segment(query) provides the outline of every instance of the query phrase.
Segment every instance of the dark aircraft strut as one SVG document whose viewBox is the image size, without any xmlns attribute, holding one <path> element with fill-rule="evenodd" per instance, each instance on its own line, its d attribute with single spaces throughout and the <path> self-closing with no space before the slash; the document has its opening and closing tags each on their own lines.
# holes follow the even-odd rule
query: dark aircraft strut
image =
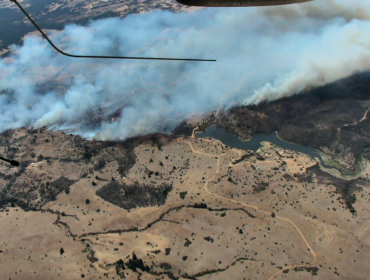
<svg viewBox="0 0 370 280">
<path fill-rule="evenodd" d="M 9 163 L 14 166 L 19 166 L 20 165 L 18 161 L 11 160 L 1 157 L 0 156 L 0 160 L 2 160 Z"/>
<path fill-rule="evenodd" d="M 61 50 L 53 44 L 53 43 L 37 24 L 31 17 L 16 0 L 9 0 L 15 3 L 31 22 L 39 31 L 48 42 L 55 50 L 63 55 L 70 57 L 77 58 L 84 58 L 117 59 L 125 59 L 146 60 L 158 60 L 179 61 L 188 61 L 209 62 L 213 62 L 217 60 L 205 59 L 197 59 L 175 58 L 164 58 L 142 57 L 133 57 L 111 56 L 102 56 L 80 55 L 76 55 L 67 53 Z"/>
</svg>

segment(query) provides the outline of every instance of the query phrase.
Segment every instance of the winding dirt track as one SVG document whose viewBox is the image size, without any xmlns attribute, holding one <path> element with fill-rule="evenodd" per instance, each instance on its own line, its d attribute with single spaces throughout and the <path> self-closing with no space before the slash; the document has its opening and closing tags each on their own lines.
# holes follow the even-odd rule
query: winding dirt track
<svg viewBox="0 0 370 280">
<path fill-rule="evenodd" d="M 262 213 L 270 216 L 272 212 L 269 212 L 262 210 L 256 206 L 245 203 L 229 198 L 218 195 L 212 192 L 209 188 L 209 183 L 214 180 L 220 171 L 220 161 L 221 157 L 226 157 L 230 159 L 228 166 L 233 167 L 252 163 L 248 162 L 243 162 L 236 164 L 232 163 L 240 159 L 242 155 L 240 151 L 236 151 L 239 155 L 239 159 L 233 159 L 225 153 L 222 153 L 218 155 L 213 155 L 202 151 L 203 149 L 199 150 L 195 150 L 192 144 L 188 141 L 181 137 L 177 139 L 178 143 L 182 142 L 188 144 L 191 149 L 193 153 L 200 154 L 210 157 L 217 158 L 217 168 L 215 173 L 210 179 L 206 181 L 203 187 L 206 193 L 210 195 L 229 202 L 235 203 L 240 206 L 251 208 Z M 295 265 L 285 267 L 272 275 L 272 276 L 267 279 L 271 280 L 284 271 L 284 270 L 297 268 L 300 267 L 307 267 L 314 264 L 317 258 L 317 255 L 312 248 L 302 232 L 296 224 L 292 220 L 276 215 L 275 214 L 275 218 L 289 223 L 295 228 L 300 235 L 313 256 L 313 259 L 309 265 Z M 204 141 L 221 143 L 223 145 L 221 141 L 215 140 L 211 141 L 207 139 L 203 138 L 198 138 Z M 31 169 L 39 171 L 48 175 L 48 174 L 32 166 Z M 195 138 L 195 132 L 196 128 L 193 131 L 192 138 Z M 44 147 L 37 153 L 40 154 Z M 66 148 L 58 148 L 61 149 L 68 149 Z M 180 222 L 179 227 L 182 226 Z"/>
<path fill-rule="evenodd" d="M 216 177 L 220 170 L 220 158 L 223 156 L 229 157 L 224 153 L 220 154 L 217 156 L 199 151 L 195 150 L 192 144 L 188 141 L 184 141 L 184 143 L 187 143 L 190 147 L 193 153 L 201 154 L 206 156 L 217 157 L 218 159 L 217 169 L 213 177 L 206 181 L 204 188 L 205 192 L 220 199 L 250 208 L 255 209 L 255 210 L 268 215 L 271 215 L 271 213 L 260 209 L 256 206 L 240 202 L 236 200 L 228 198 L 212 193 L 208 187 L 209 183 Z M 299 228 L 294 222 L 289 219 L 276 215 L 275 218 L 290 223 L 298 232 L 302 238 L 309 250 L 313 256 L 313 259 L 310 265 L 314 264 L 317 258 L 317 255 L 312 248 L 302 232 Z M 279 274 L 288 269 L 292 269 L 300 267 L 306 267 L 309 265 L 293 265 L 291 266 L 287 266 L 273 274 L 273 275 L 267 279 L 270 280 L 274 278 Z M 233 160 L 229 156 L 230 161 L 228 166 L 234 167 L 242 164 L 246 164 L 249 162 L 245 162 L 237 165 L 232 165 Z M 197 128 L 193 130 L 192 138 L 195 138 L 195 131 Z M 182 136 L 176 140 L 180 143 L 183 138 Z M 207 139 L 202 138 L 202 139 L 207 141 Z M 239 155 L 241 155 L 240 153 L 239 151 Z"/>
</svg>

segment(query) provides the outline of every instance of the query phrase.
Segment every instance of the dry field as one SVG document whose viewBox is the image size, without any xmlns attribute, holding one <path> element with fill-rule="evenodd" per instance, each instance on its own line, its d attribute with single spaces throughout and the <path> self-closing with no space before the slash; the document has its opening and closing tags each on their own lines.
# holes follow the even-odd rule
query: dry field
<svg viewBox="0 0 370 280">
<path fill-rule="evenodd" d="M 355 181 L 347 181 L 336 178 L 317 168 L 316 162 L 305 155 L 279 148 L 267 142 L 255 153 L 232 149 L 215 140 L 194 138 L 171 139 L 164 137 L 145 138 L 133 141 L 130 147 L 116 143 L 106 144 L 91 142 L 60 132 L 51 132 L 44 129 L 31 134 L 26 130 L 18 130 L 9 135 L 3 134 L 1 152 L 9 155 L 13 151 L 5 148 L 4 141 L 17 151 L 16 157 L 24 163 L 21 171 L 1 163 L 0 189 L 3 208 L 0 213 L 0 267 L 2 279 L 247 279 L 368 279 L 370 250 L 368 200 L 369 183 L 366 173 Z"/>
</svg>

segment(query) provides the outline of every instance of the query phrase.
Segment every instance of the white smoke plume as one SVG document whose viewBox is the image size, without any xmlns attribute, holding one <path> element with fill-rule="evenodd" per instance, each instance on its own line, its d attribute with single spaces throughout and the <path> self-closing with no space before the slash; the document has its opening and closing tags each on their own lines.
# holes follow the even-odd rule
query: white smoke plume
<svg viewBox="0 0 370 280">
<path fill-rule="evenodd" d="M 157 11 L 147 14 L 129 16 L 123 19 L 113 18 L 95 21 L 86 26 L 69 25 L 62 31 L 55 31 L 52 35 L 53 41 L 65 51 L 76 54 L 198 58 L 218 59 L 217 62 L 116 61 L 79 59 L 64 57 L 57 53 L 40 37 L 30 36 L 25 39 L 22 46 L 13 46 L 13 55 L 0 61 L 0 131 L 25 126 L 50 126 L 57 129 L 70 128 L 87 138 L 120 139 L 155 132 L 169 132 L 184 119 L 193 113 L 210 111 L 218 108 L 221 98 L 226 107 L 238 103 L 249 104 L 278 98 L 298 93 L 305 89 L 322 85 L 370 68 L 370 1 L 356 0 L 316 0 L 304 4 L 274 7 L 207 9 L 190 12 L 173 13 Z M 96 110 L 101 110 L 106 116 L 120 111 L 114 122 L 103 121 L 93 127 L 86 122 Z"/>
</svg>

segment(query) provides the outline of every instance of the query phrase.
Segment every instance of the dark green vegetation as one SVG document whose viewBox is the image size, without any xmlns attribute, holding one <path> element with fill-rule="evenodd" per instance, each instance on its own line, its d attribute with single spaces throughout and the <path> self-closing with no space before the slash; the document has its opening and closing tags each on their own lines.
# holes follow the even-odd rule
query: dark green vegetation
<svg viewBox="0 0 370 280">
<path fill-rule="evenodd" d="M 58 179 L 50 183 L 42 184 L 41 185 L 39 189 L 39 193 L 41 197 L 41 205 L 43 205 L 50 201 L 54 201 L 59 193 L 64 192 L 67 194 L 71 193 L 70 192 L 70 186 L 76 182 L 74 180 L 70 180 L 62 176 Z"/>
<path fill-rule="evenodd" d="M 337 190 L 341 195 L 342 201 L 340 201 L 341 204 L 345 204 L 346 208 L 354 215 L 356 215 L 356 210 L 354 206 L 357 199 L 356 198 L 354 191 L 358 190 L 362 190 L 362 186 L 368 186 L 370 182 L 366 181 L 362 179 L 351 180 L 349 181 L 340 179 L 320 170 L 319 166 L 315 165 L 314 167 L 308 168 L 306 173 L 300 176 L 297 175 L 295 176 L 298 180 L 298 182 L 308 182 L 312 183 L 316 180 L 320 184 L 334 185 L 337 189 Z"/>
<path fill-rule="evenodd" d="M 86 256 L 88 260 L 92 263 L 95 263 L 99 260 L 95 257 L 95 253 L 91 248 L 90 246 L 87 242 L 86 247 L 82 252 L 87 254 L 87 256 Z"/>
<path fill-rule="evenodd" d="M 7 187 L 2 190 L 0 194 L 0 208 L 10 203 L 15 206 L 15 205 L 20 207 L 26 210 L 36 209 L 40 208 L 44 205 L 50 201 L 55 201 L 58 194 L 64 192 L 68 194 L 70 186 L 76 182 L 66 178 L 62 176 L 58 179 L 54 181 L 50 182 L 42 183 L 39 185 L 31 186 L 25 183 L 18 184 L 13 181 L 16 181 L 12 179 Z"/>
<path fill-rule="evenodd" d="M 297 272 L 302 271 L 306 271 L 310 273 L 311 273 L 312 276 L 316 276 L 319 269 L 317 268 L 319 267 L 297 267 L 293 269 L 293 270 Z"/>
<path fill-rule="evenodd" d="M 266 189 L 269 185 L 269 183 L 267 182 L 262 182 L 264 181 L 257 183 L 256 184 L 252 186 L 254 194 L 255 193 L 259 193 L 265 190 L 266 190 Z"/>
<path fill-rule="evenodd" d="M 130 209 L 138 207 L 158 206 L 165 204 L 168 194 L 172 189 L 172 185 L 164 184 L 157 186 L 136 183 L 132 185 L 121 184 L 121 183 L 115 181 L 106 185 L 97 191 L 96 194 L 105 200 L 113 204 L 125 209 Z"/>
<path fill-rule="evenodd" d="M 183 192 L 180 192 L 179 195 L 181 199 L 185 199 L 186 195 L 187 195 L 187 191 Z"/>
<path fill-rule="evenodd" d="M 141 271 L 148 271 L 150 270 L 149 266 L 145 265 L 142 259 L 138 258 L 134 252 L 128 259 L 126 262 L 120 258 L 116 263 L 112 264 L 115 265 L 116 270 L 116 274 L 121 278 L 119 279 L 125 279 L 125 270 L 128 269 L 133 271 L 134 272 L 138 272 L 140 276 L 141 274 L 137 269 Z M 112 265 L 107 265 L 110 266 Z"/>
<path fill-rule="evenodd" d="M 235 165 L 242 162 L 247 159 L 251 157 L 252 155 L 253 157 L 253 153 L 249 151 L 248 150 L 247 154 L 246 154 L 242 156 L 238 159 L 233 161 L 232 164 Z"/>
</svg>

